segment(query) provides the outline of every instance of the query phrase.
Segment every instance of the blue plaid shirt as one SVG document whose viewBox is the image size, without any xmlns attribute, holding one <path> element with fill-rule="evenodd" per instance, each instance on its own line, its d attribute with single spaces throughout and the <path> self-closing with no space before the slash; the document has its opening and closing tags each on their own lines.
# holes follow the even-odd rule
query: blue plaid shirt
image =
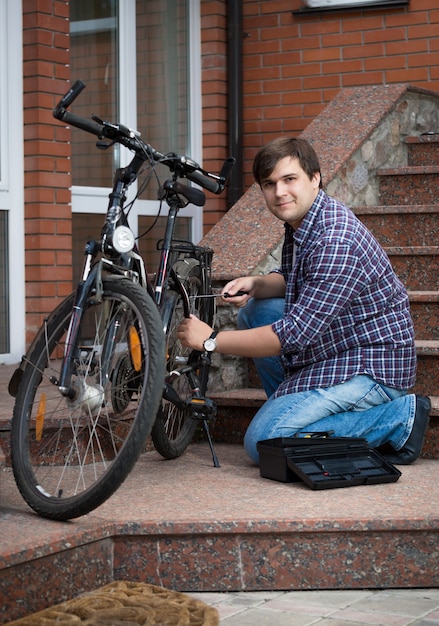
<svg viewBox="0 0 439 626">
<path fill-rule="evenodd" d="M 296 231 L 286 223 L 281 267 L 278 271 L 283 274 L 286 282 L 285 313 L 283 318 L 271 326 L 281 342 L 285 379 L 276 392 L 276 396 L 306 390 L 331 386 L 349 380 L 355 375 L 366 374 L 388 386 L 407 390 L 415 384 L 416 358 L 413 327 L 406 290 L 394 272 L 387 256 L 376 240 L 350 209 L 320 190 L 317 198 Z"/>
</svg>

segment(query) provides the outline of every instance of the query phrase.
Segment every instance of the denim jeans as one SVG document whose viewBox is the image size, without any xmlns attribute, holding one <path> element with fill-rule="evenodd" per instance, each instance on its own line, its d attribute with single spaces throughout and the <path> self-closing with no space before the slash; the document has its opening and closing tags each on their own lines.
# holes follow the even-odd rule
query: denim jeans
<svg viewBox="0 0 439 626">
<path fill-rule="evenodd" d="M 255 364 L 268 399 L 254 417 L 245 434 L 244 445 L 246 452 L 255 463 L 260 462 L 256 442 L 266 439 L 291 436 L 301 431 L 308 432 L 333 431 L 334 436 L 343 437 L 361 437 L 366 439 L 371 447 L 377 447 L 389 442 L 395 450 L 401 449 L 410 435 L 415 417 L 416 405 L 415 396 L 404 391 L 388 387 L 366 375 L 358 375 L 346 382 L 322 389 L 316 389 L 289 394 L 274 399 L 273 393 L 283 379 L 283 369 L 279 357 L 255 358 Z M 283 316 L 283 299 L 253 300 L 238 312 L 238 325 L 240 329 L 256 327 L 272 323 Z"/>
</svg>

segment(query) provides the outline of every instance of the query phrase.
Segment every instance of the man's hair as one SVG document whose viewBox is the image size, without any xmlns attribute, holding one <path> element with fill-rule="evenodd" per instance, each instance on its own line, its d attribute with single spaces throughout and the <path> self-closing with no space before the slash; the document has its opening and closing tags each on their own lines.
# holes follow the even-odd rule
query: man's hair
<svg viewBox="0 0 439 626">
<path fill-rule="evenodd" d="M 255 156 L 253 164 L 253 175 L 257 183 L 261 184 L 261 182 L 269 177 L 275 168 L 279 160 L 288 157 L 297 159 L 301 167 L 311 180 L 315 173 L 320 173 L 320 188 L 322 188 L 321 172 L 318 158 L 316 152 L 307 140 L 293 137 L 281 137 L 273 140 L 261 148 Z"/>
</svg>

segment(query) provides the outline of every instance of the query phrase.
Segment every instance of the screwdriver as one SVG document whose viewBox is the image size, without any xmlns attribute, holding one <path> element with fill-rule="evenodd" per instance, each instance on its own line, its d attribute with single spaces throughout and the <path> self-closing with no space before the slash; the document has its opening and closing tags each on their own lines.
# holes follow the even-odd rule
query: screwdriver
<svg viewBox="0 0 439 626">
<path fill-rule="evenodd" d="M 234 294 L 228 294 L 230 293 L 226 292 L 223 294 L 217 293 L 219 294 L 210 294 L 192 295 L 189 297 L 194 299 L 201 298 L 211 298 L 220 297 L 229 298 L 241 296 L 246 295 L 250 292 L 247 291 L 239 290 L 238 292 Z"/>
</svg>

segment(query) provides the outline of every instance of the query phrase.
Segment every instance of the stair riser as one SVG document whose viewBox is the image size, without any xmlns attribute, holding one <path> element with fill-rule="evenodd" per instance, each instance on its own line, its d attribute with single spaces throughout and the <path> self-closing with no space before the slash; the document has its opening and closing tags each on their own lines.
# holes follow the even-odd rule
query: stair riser
<svg viewBox="0 0 439 626">
<path fill-rule="evenodd" d="M 435 163 L 439 163 L 439 142 L 436 141 L 432 142 L 425 141 L 420 143 L 409 143 L 407 156 L 408 158 L 408 166 L 416 166 L 431 165 Z"/>
<path fill-rule="evenodd" d="M 410 307 L 412 318 L 414 323 L 416 339 L 439 339 L 439 302 L 411 302 Z"/>
<path fill-rule="evenodd" d="M 395 271 L 408 290 L 417 291 L 435 291 L 439 290 L 439 255 L 399 255 L 389 254 L 390 260 Z"/>
<path fill-rule="evenodd" d="M 438 245 L 439 239 L 439 212 L 437 213 L 392 214 L 378 215 L 359 215 L 358 217 L 374 235 L 383 246 L 429 246 Z"/>
<path fill-rule="evenodd" d="M 418 363 L 416 379 L 416 383 L 414 389 L 415 393 L 432 396 L 439 395 L 439 357 L 432 355 L 418 355 Z"/>
<path fill-rule="evenodd" d="M 437 174 L 407 174 L 387 175 L 380 175 L 380 190 L 379 192 L 380 204 L 387 205 L 433 204 L 439 201 L 439 179 Z"/>
<path fill-rule="evenodd" d="M 241 406 L 219 406 L 217 417 L 211 429 L 211 433 L 216 443 L 224 443 L 236 445 L 242 445 L 245 433 L 247 428 L 258 409 L 257 407 L 245 407 L 245 411 Z M 430 423 L 426 435 L 421 456 L 424 458 L 439 458 L 439 419 L 435 416 L 431 416 Z M 413 392 L 426 395 L 428 392 L 423 380 L 423 384 L 417 384 Z M 423 364 L 420 365 L 419 372 L 419 376 L 423 376 Z M 439 361 L 436 361 L 436 370 L 438 369 Z M 437 379 L 435 384 L 439 385 L 439 381 Z"/>
</svg>

